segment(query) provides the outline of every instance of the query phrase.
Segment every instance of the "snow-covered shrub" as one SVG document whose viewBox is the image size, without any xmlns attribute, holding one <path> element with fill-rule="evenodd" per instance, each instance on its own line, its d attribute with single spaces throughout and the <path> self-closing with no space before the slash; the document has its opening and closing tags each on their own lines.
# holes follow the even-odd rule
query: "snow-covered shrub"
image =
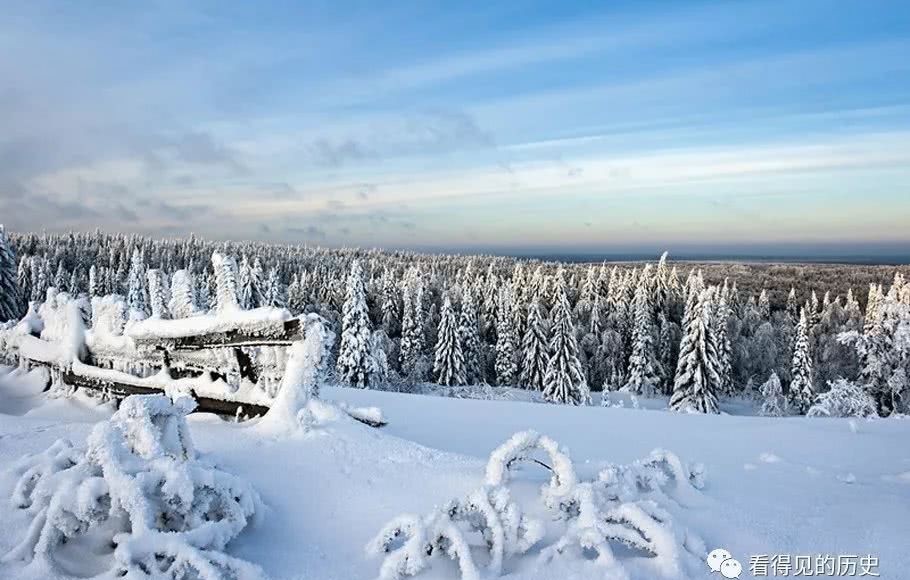
<svg viewBox="0 0 910 580">
<path fill-rule="evenodd" d="M 539 521 L 526 517 L 518 504 L 511 499 L 509 490 L 505 485 L 491 486 L 484 485 L 461 500 L 454 500 L 423 518 L 412 515 L 402 515 L 389 522 L 367 546 L 368 554 L 385 556 L 379 575 L 380 580 L 397 580 L 403 577 L 416 575 L 428 568 L 432 557 L 445 554 L 458 562 L 462 580 L 476 580 L 481 576 L 472 555 L 468 539 L 469 533 L 479 533 L 490 556 L 485 570 L 491 576 L 499 576 L 506 557 L 526 552 L 543 537 L 543 525 Z"/>
<path fill-rule="evenodd" d="M 878 416 L 876 403 L 873 397 L 861 386 L 851 381 L 842 378 L 829 383 L 829 391 L 821 394 L 817 397 L 814 405 L 809 410 L 806 416 L 815 417 L 873 417 Z"/>
<path fill-rule="evenodd" d="M 485 572 L 492 577 L 500 575 L 507 557 L 525 553 L 545 536 L 542 522 L 528 517 L 519 504 L 512 499 L 508 484 L 518 463 L 534 462 L 551 471 L 550 481 L 540 490 L 543 503 L 564 527 L 557 540 L 540 551 L 539 564 L 544 565 L 557 558 L 583 559 L 593 551 L 595 564 L 607 567 L 618 578 L 625 577 L 623 562 L 629 551 L 649 561 L 655 577 L 678 577 L 699 565 L 706 548 L 699 538 L 674 524 L 667 508 L 693 499 L 704 485 L 704 469 L 701 465 L 685 466 L 675 454 L 657 449 L 648 458 L 626 466 L 612 465 L 603 470 L 595 481 L 580 482 L 567 451 L 549 438 L 527 430 L 517 433 L 490 454 L 484 485 L 463 500 L 454 500 L 425 517 L 402 515 L 390 521 L 367 546 L 368 553 L 385 556 L 379 575 L 381 580 L 393 580 L 416 575 L 428 568 L 432 557 L 445 554 L 458 561 L 463 580 L 472 580 L 480 577 L 469 540 L 477 532 L 483 538 L 488 562 Z M 615 543 L 626 546 L 621 555 L 613 551 Z"/>
<path fill-rule="evenodd" d="M 227 543 L 246 527 L 260 503 L 256 492 L 246 481 L 222 471 L 196 455 L 185 418 L 195 403 L 185 398 L 173 402 L 164 395 L 128 396 L 111 419 L 94 426 L 83 452 L 62 439 L 42 453 L 25 457 L 13 467 L 19 478 L 11 498 L 16 507 L 27 510 L 34 517 L 24 540 L 3 559 L 40 560 L 53 564 L 62 545 L 76 541 L 91 547 L 85 553 L 99 556 L 112 575 L 132 579 L 250 580 L 263 577 L 259 567 L 222 553 Z"/>
</svg>

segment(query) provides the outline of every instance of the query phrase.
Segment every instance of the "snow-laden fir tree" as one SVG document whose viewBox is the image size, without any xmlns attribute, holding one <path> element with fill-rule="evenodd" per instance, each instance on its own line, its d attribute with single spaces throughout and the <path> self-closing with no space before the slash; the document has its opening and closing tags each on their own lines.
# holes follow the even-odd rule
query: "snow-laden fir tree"
<svg viewBox="0 0 910 580">
<path fill-rule="evenodd" d="M 95 297 L 100 295 L 99 292 L 101 292 L 100 288 L 100 284 L 98 278 L 98 272 L 95 264 L 92 264 L 89 269 L 88 288 L 87 290 L 89 298 Z"/>
<path fill-rule="evenodd" d="M 728 395 L 732 395 L 734 390 L 732 362 L 732 349 L 728 334 L 728 325 L 734 314 L 730 304 L 730 293 L 726 279 L 716 303 L 712 320 L 711 337 L 715 342 L 718 364 L 718 370 L 721 380 L 718 392 Z"/>
<path fill-rule="evenodd" d="M 400 346 L 400 362 L 402 371 L 405 375 L 409 375 L 419 370 L 419 365 L 424 354 L 425 344 L 425 337 L 423 301 L 424 293 L 422 276 L 418 269 L 412 268 L 408 273 L 404 286 L 402 328 L 402 336 Z"/>
<path fill-rule="evenodd" d="M 69 284 L 70 274 L 65 267 L 63 260 L 60 260 L 57 264 L 57 268 L 53 280 L 53 286 L 59 292 L 69 292 Z"/>
<path fill-rule="evenodd" d="M 496 358 L 495 367 L 497 384 L 503 386 L 513 386 L 518 378 L 517 355 L 518 338 L 514 324 L 512 294 L 510 284 L 504 284 L 500 290 L 496 329 Z"/>
<path fill-rule="evenodd" d="M 784 395 L 782 385 L 777 373 L 773 371 L 768 379 L 760 388 L 760 392 L 762 399 L 760 414 L 764 416 L 778 417 L 787 415 L 787 401 Z"/>
<path fill-rule="evenodd" d="M 238 300 L 241 308 L 246 310 L 254 308 L 254 295 L 256 291 L 254 285 L 252 274 L 252 268 L 246 256 L 243 256 L 239 266 L 237 286 L 238 284 Z"/>
<path fill-rule="evenodd" d="M 809 326 L 809 318 L 806 311 L 802 308 L 796 331 L 796 336 L 791 367 L 791 381 L 788 393 L 789 405 L 797 414 L 805 414 L 813 404 L 815 397 L 813 382 L 812 357 L 810 351 Z"/>
<path fill-rule="evenodd" d="M 623 389 L 637 395 L 652 396 L 658 391 L 661 379 L 661 375 L 656 355 L 654 340 L 655 333 L 649 281 L 649 269 L 647 266 L 636 291 L 633 308 L 632 352 L 629 361 L 627 381 Z"/>
<path fill-rule="evenodd" d="M 200 311 L 205 312 L 212 308 L 213 303 L 213 299 L 211 291 L 211 280 L 207 269 L 203 268 L 195 280 L 195 288 L 196 306 Z"/>
<path fill-rule="evenodd" d="M 718 413 L 716 392 L 722 382 L 718 370 L 718 364 L 715 344 L 710 335 L 710 327 L 713 310 L 713 287 L 702 290 L 693 303 L 693 295 L 688 296 L 686 317 L 688 323 L 681 342 L 673 392 L 670 401 L 670 408 L 675 411 L 709 413 Z M 690 292 L 694 292 L 698 288 L 694 285 L 690 285 Z"/>
<path fill-rule="evenodd" d="M 182 269 L 177 271 L 172 275 L 171 288 L 171 296 L 168 302 L 168 310 L 174 318 L 187 318 L 197 313 L 197 309 L 194 288 L 194 284 L 192 274 L 187 270 Z"/>
<path fill-rule="evenodd" d="M 0 322 L 18 319 L 22 312 L 17 276 L 17 264 L 15 255 L 6 235 L 3 225 L 0 223 Z"/>
<path fill-rule="evenodd" d="M 759 296 L 757 305 L 759 314 L 763 320 L 770 320 L 771 312 L 770 301 L 766 290 L 763 288 Z"/>
<path fill-rule="evenodd" d="M 250 278 L 252 290 L 251 297 L 250 308 L 256 308 L 264 305 L 265 285 L 265 272 L 260 258 L 257 255 L 254 259 L 250 272 Z"/>
<path fill-rule="evenodd" d="M 304 312 L 307 306 L 308 298 L 306 287 L 307 282 L 306 273 L 304 272 L 299 273 L 295 272 L 292 276 L 287 289 L 287 306 L 292 313 L 297 314 Z"/>
<path fill-rule="evenodd" d="M 145 281 L 145 266 L 143 262 L 142 256 L 138 248 L 134 248 L 130 262 L 130 267 L 127 279 L 127 304 L 129 311 L 129 320 L 140 320 L 144 319 L 148 316 L 149 308 L 146 300 Z"/>
<path fill-rule="evenodd" d="M 19 296 L 19 312 L 23 313 L 27 311 L 32 289 L 32 265 L 33 257 L 23 256 L 19 261 L 17 272 L 17 284 Z"/>
<path fill-rule="evenodd" d="M 550 356 L 544 378 L 543 398 L 552 403 L 578 405 L 587 405 L 591 402 L 590 392 L 578 356 L 578 347 L 569 303 L 563 288 L 558 284 L 556 300 L 553 310 L 553 323 L 549 348 Z"/>
<path fill-rule="evenodd" d="M 520 379 L 520 386 L 535 391 L 542 391 L 544 386 L 544 380 L 549 358 L 548 354 L 549 350 L 544 322 L 540 312 L 539 298 L 533 297 L 528 309 L 526 328 L 522 343 L 522 361 Z"/>
<path fill-rule="evenodd" d="M 49 281 L 46 258 L 37 256 L 31 258 L 31 275 L 32 285 L 30 297 L 30 301 L 41 302 L 46 295 L 46 292 L 49 285 Z"/>
<path fill-rule="evenodd" d="M 355 259 L 352 263 L 347 282 L 346 298 L 343 307 L 343 315 L 340 348 L 336 364 L 336 377 L 344 384 L 360 388 L 368 388 L 374 381 L 374 362 L 371 351 L 371 342 L 372 330 L 366 303 L 366 292 L 362 269 L 359 261 Z"/>
<path fill-rule="evenodd" d="M 800 311 L 799 303 L 797 299 L 795 287 L 792 286 L 788 294 L 786 305 L 786 310 L 795 327 L 799 319 Z"/>
<path fill-rule="evenodd" d="M 382 330 L 390 337 L 395 336 L 400 330 L 400 310 L 398 300 L 398 288 L 394 277 L 387 271 L 383 273 L 382 284 L 381 323 Z"/>
<path fill-rule="evenodd" d="M 164 273 L 158 269 L 147 269 L 148 289 L 150 302 L 151 318 L 164 319 L 170 318 L 167 306 L 169 299 L 169 294 Z"/>
<path fill-rule="evenodd" d="M 214 274 L 215 284 L 214 300 L 216 309 L 220 312 L 230 312 L 240 309 L 237 292 L 237 278 L 238 274 L 236 260 L 232 257 L 216 252 L 212 256 L 212 262 Z"/>
<path fill-rule="evenodd" d="M 438 384 L 450 386 L 455 385 L 463 385 L 467 383 L 462 347 L 459 337 L 456 313 L 447 294 L 443 300 L 439 330 L 435 347 L 434 374 Z"/>
<path fill-rule="evenodd" d="M 468 284 L 463 287 L 461 312 L 459 316 L 458 331 L 459 341 L 462 347 L 465 371 L 465 384 L 471 385 L 483 382 L 480 360 L 480 341 L 478 333 L 479 324 L 474 299 L 474 292 Z"/>
<path fill-rule="evenodd" d="M 285 294 L 285 290 L 282 284 L 277 266 L 273 266 L 269 271 L 268 275 L 264 284 L 264 289 L 262 297 L 263 302 L 261 306 L 266 306 L 276 308 L 287 308 L 287 298 Z"/>
</svg>

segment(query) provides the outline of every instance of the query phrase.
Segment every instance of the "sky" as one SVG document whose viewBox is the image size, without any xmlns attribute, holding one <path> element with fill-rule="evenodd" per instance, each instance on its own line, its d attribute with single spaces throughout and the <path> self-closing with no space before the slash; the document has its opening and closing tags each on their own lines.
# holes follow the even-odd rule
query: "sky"
<svg viewBox="0 0 910 580">
<path fill-rule="evenodd" d="M 814 248 L 837 252 L 910 251 L 910 4 L 905 1 L 589 1 L 416 2 L 280 1 L 0 2 L 0 222 L 13 231 L 102 229 L 160 236 L 197 236 L 327 245 L 521 253 L 797 251 Z"/>
</svg>

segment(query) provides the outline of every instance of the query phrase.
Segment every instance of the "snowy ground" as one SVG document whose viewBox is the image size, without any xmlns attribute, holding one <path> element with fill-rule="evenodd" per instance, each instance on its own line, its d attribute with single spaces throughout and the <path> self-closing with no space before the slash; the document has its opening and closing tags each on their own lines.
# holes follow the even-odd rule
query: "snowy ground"
<svg viewBox="0 0 910 580">
<path fill-rule="evenodd" d="M 747 563 L 751 554 L 871 554 L 879 557 L 881 578 L 907 578 L 910 558 L 910 420 L 772 419 L 743 416 L 696 416 L 641 409 L 561 407 L 513 401 L 482 401 L 330 388 L 323 395 L 357 405 L 379 405 L 390 423 L 380 431 L 344 421 L 302 438 L 276 440 L 262 434 L 254 422 L 235 424 L 207 415 L 192 415 L 191 426 L 197 447 L 215 458 L 224 469 L 250 479 L 269 508 L 263 519 L 230 544 L 229 553 L 259 564 L 273 579 L 363 579 L 375 577 L 380 563 L 365 556 L 364 546 L 390 517 L 403 512 L 424 513 L 435 506 L 478 487 L 489 452 L 517 431 L 532 428 L 568 446 L 581 476 L 592 477 L 604 462 L 628 463 L 659 447 L 676 452 L 683 460 L 704 462 L 709 473 L 703 501 L 686 509 L 685 525 L 703 537 L 708 549 L 724 547 L 744 563 L 743 579 L 750 577 Z M 0 497 L 8 497 L 13 482 L 6 468 L 24 453 L 40 451 L 62 436 L 82 444 L 92 424 L 112 412 L 83 399 L 44 401 L 37 382 L 0 375 Z M 506 568 L 506 578 L 602 578 L 602 574 L 589 562 L 570 565 L 558 562 L 539 570 L 529 555 Z M 28 519 L 5 501 L 0 501 L 0 554 L 6 553 L 24 534 Z M 0 578 L 44 579 L 37 570 L 0 563 Z M 456 567 L 442 560 L 424 578 L 458 578 Z M 547 474 L 529 468 L 519 476 L 538 486 Z M 692 578 L 721 578 L 705 570 Z"/>
</svg>

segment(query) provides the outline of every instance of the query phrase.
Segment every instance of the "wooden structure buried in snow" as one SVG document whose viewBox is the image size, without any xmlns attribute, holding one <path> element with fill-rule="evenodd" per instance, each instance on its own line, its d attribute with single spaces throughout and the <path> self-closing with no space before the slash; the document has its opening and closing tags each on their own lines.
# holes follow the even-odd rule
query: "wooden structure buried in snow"
<svg viewBox="0 0 910 580">
<path fill-rule="evenodd" d="M 150 319 L 134 322 L 119 336 L 105 336 L 100 332 L 67 333 L 62 340 L 43 340 L 26 319 L 15 326 L 0 330 L 0 352 L 7 361 L 24 369 L 42 366 L 49 369 L 47 388 L 58 385 L 84 389 L 120 400 L 130 395 L 181 392 L 191 395 L 197 402 L 196 411 L 240 418 L 261 416 L 266 413 L 280 385 L 286 359 L 286 347 L 303 339 L 304 330 L 300 320 L 284 309 L 261 308 L 247 311 L 203 315 L 173 320 Z M 374 427 L 383 427 L 387 422 L 354 408 L 344 408 L 345 412 L 356 420 Z"/>
</svg>

